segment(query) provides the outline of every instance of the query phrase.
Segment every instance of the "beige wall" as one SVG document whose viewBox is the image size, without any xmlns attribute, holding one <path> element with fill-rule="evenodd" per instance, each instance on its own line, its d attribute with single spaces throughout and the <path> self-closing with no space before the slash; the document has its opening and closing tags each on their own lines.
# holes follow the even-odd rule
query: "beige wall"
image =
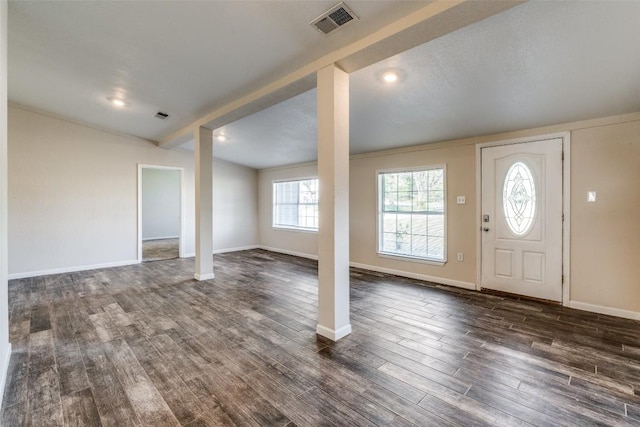
<svg viewBox="0 0 640 427">
<path fill-rule="evenodd" d="M 150 142 L 105 132 L 17 107 L 12 105 L 9 110 L 9 274 L 24 275 L 94 266 L 133 262 L 137 257 L 137 167 L 138 163 L 185 168 L 185 248 L 187 255 L 194 252 L 195 227 L 193 154 L 159 148 Z M 214 196 L 217 203 L 214 207 L 214 250 L 251 246 L 257 244 L 257 174 L 255 170 L 214 160 Z"/>
<path fill-rule="evenodd" d="M 475 283 L 475 251 L 476 242 L 475 223 L 475 149 L 473 145 L 451 145 L 439 143 L 425 146 L 420 151 L 383 155 L 377 154 L 354 156 L 350 163 L 350 191 L 351 209 L 350 214 L 351 262 L 446 279 L 451 282 Z M 379 257 L 377 253 L 376 228 L 377 213 L 376 174 L 377 170 L 434 165 L 446 165 L 447 221 L 447 263 L 443 266 Z M 466 205 L 456 205 L 456 199 L 458 195 L 466 197 Z M 465 255 L 464 261 L 459 263 L 456 259 L 459 251 Z"/>
<path fill-rule="evenodd" d="M 409 275 L 439 278 L 439 282 L 462 286 L 475 284 L 477 251 L 475 144 L 564 131 L 571 131 L 571 257 L 571 306 L 604 311 L 640 319 L 640 213 L 640 192 L 634 187 L 640 180 L 640 113 L 621 116 L 493 135 L 352 156 L 350 163 L 350 234 L 351 262 L 371 266 L 377 269 L 402 271 Z M 376 255 L 376 170 L 391 168 L 434 165 L 447 164 L 447 234 L 447 264 L 442 267 L 420 263 L 383 258 Z M 315 165 L 259 170 L 260 226 L 260 244 L 277 249 L 316 255 L 316 234 L 272 231 L 271 226 L 271 181 L 275 179 L 292 179 L 311 175 Z M 586 203 L 586 192 L 597 191 L 597 203 Z M 457 195 L 466 196 L 466 205 L 456 205 Z M 455 261 L 457 252 L 464 252 L 464 262 Z"/>
<path fill-rule="evenodd" d="M 625 123 L 572 131 L 571 210 L 571 300 L 640 312 L 640 189 L 640 121 Z M 597 191 L 596 203 L 587 203 L 587 191 Z"/>
</svg>

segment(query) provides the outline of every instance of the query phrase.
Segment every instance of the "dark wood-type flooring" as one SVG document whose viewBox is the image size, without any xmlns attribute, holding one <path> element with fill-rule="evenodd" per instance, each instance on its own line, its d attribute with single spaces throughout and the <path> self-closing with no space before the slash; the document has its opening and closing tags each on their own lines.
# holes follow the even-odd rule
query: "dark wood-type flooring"
<svg viewBox="0 0 640 427">
<path fill-rule="evenodd" d="M 435 285 L 420 286 L 418 281 L 353 269 L 351 277 L 351 316 L 354 333 L 335 344 L 315 336 L 317 301 L 316 265 L 313 261 L 257 250 L 215 255 L 216 279 L 203 282 L 192 281 L 193 259 L 179 259 L 115 268 L 10 281 L 10 330 L 13 347 L 3 404 L 2 425 L 161 426 L 183 425 L 194 426 L 243 425 L 254 426 L 355 426 L 544 425 L 549 426 L 640 425 L 640 322 Z"/>
<path fill-rule="evenodd" d="M 142 241 L 142 260 L 145 262 L 172 259 L 179 257 L 179 239 L 175 238 L 176 239 L 161 239 Z"/>
</svg>

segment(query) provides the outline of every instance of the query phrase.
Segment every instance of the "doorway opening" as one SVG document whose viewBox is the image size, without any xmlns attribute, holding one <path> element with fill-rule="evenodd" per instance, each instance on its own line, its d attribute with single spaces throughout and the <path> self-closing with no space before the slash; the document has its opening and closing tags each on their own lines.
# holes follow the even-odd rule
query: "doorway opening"
<svg viewBox="0 0 640 427">
<path fill-rule="evenodd" d="M 184 217 L 183 212 L 184 207 L 183 196 L 183 168 L 138 164 L 138 261 L 143 262 L 163 260 L 178 258 L 183 256 Z"/>
<path fill-rule="evenodd" d="M 569 208 L 570 146 L 568 133 L 562 133 L 477 145 L 478 241 L 478 260 L 477 289 L 523 296 L 535 299 L 567 304 L 569 300 Z"/>
</svg>

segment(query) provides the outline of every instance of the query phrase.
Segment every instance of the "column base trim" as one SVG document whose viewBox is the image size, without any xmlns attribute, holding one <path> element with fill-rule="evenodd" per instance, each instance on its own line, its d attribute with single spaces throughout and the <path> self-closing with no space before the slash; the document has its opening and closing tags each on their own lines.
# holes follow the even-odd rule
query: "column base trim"
<svg viewBox="0 0 640 427">
<path fill-rule="evenodd" d="M 321 325 L 317 325 L 316 332 L 317 334 L 329 339 L 335 342 L 344 337 L 352 333 L 352 329 L 351 324 L 342 327 L 337 330 L 334 330 Z"/>
<path fill-rule="evenodd" d="M 202 274 L 195 273 L 194 276 L 195 279 L 199 281 L 203 281 L 212 279 L 215 277 L 214 273 Z"/>
</svg>

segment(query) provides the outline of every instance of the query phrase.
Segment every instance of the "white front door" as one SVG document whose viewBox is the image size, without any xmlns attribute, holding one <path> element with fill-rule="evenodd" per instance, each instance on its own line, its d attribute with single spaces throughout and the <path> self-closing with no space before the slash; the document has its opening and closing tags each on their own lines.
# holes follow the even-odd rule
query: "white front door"
<svg viewBox="0 0 640 427">
<path fill-rule="evenodd" d="M 482 148 L 481 153 L 482 192 L 481 221 L 482 230 L 481 281 L 482 288 L 556 301 L 562 301 L 562 229 L 563 225 L 562 138 Z"/>
</svg>

